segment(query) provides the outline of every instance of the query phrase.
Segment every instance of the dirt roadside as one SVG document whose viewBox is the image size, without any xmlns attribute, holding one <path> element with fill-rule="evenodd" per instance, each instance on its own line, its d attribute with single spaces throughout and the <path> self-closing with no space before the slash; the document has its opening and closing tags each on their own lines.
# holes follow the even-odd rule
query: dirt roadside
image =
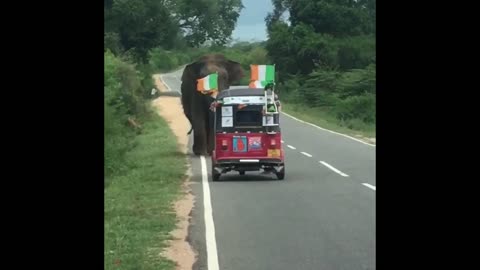
<svg viewBox="0 0 480 270">
<path fill-rule="evenodd" d="M 178 218 L 177 229 L 171 233 L 174 239 L 168 243 L 169 247 L 165 249 L 162 255 L 175 262 L 177 270 L 191 270 L 196 259 L 196 254 L 187 240 L 190 214 L 194 205 L 194 197 L 191 191 L 191 169 L 189 168 L 186 179 L 182 186 L 182 197 L 175 203 L 174 208 Z M 183 112 L 180 97 L 161 96 L 152 102 L 153 107 L 157 110 L 157 113 L 165 119 L 177 138 L 178 142 L 178 146 L 181 152 L 186 154 L 188 145 L 188 136 L 187 134 L 190 129 L 190 125 Z M 156 88 L 161 92 L 165 92 L 170 91 L 162 81 L 159 73 L 153 76 Z"/>
</svg>

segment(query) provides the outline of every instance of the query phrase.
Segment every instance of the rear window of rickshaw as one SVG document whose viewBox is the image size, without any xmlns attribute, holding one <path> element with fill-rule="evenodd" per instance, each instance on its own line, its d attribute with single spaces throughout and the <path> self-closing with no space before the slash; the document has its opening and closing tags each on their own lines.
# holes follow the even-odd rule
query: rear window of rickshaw
<svg viewBox="0 0 480 270">
<path fill-rule="evenodd" d="M 238 127 L 257 127 L 262 126 L 263 115 L 262 115 L 261 111 L 255 110 L 241 110 L 236 112 L 235 117 L 235 125 Z"/>
</svg>

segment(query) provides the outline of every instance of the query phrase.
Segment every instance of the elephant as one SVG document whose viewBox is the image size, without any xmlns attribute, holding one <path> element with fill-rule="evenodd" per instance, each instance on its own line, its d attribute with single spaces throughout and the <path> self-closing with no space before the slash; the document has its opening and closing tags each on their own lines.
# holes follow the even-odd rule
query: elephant
<svg viewBox="0 0 480 270">
<path fill-rule="evenodd" d="M 196 155 L 211 155 L 214 147 L 214 113 L 209 109 L 214 99 L 209 95 L 203 94 L 197 91 L 197 80 L 206 76 L 212 73 L 218 72 L 218 91 L 222 91 L 228 89 L 232 83 L 236 82 L 241 79 L 245 75 L 240 63 L 228 59 L 224 56 L 220 54 L 212 54 L 203 56 L 196 61 L 186 66 L 181 77 L 181 92 L 182 96 L 181 101 L 185 115 L 190 122 L 193 130 L 193 153 Z"/>
</svg>

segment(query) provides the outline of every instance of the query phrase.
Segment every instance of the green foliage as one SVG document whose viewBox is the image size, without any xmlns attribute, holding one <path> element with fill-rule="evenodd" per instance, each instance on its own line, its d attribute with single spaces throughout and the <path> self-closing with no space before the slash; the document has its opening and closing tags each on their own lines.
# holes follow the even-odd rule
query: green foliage
<svg viewBox="0 0 480 270">
<path fill-rule="evenodd" d="M 133 65 L 125 62 L 114 56 L 111 52 L 107 51 L 104 56 L 104 144 L 105 174 L 106 182 L 113 175 L 124 172 L 125 165 L 124 155 L 132 146 L 131 139 L 135 134 L 132 128 L 127 125 L 129 117 L 140 119 L 145 118 L 148 112 L 146 106 L 144 96 L 145 90 L 141 84 L 142 73 L 138 72 Z"/>
<path fill-rule="evenodd" d="M 269 39 L 266 43 L 266 48 L 271 62 L 277 64 L 278 89 L 283 92 L 282 97 L 292 103 L 313 108 L 323 108 L 337 119 L 339 124 L 347 127 L 365 129 L 365 125 L 375 125 L 376 68 L 375 63 L 376 56 L 375 49 L 375 17 L 376 11 L 375 0 L 362 0 L 356 1 L 334 0 L 273 0 L 274 10 L 266 18 Z M 289 12 L 290 24 L 286 23 L 282 18 L 285 11 Z"/>
<path fill-rule="evenodd" d="M 308 105 L 313 107 L 328 106 L 334 106 L 338 101 L 338 97 L 336 91 L 336 87 L 340 73 L 336 71 L 317 71 L 312 73 L 305 78 L 305 82 L 299 90 L 300 93 L 304 98 L 303 102 Z"/>
<path fill-rule="evenodd" d="M 296 59 L 293 55 L 296 55 L 296 45 L 291 36 L 292 31 L 286 23 L 280 22 L 272 25 L 272 30 L 269 34 L 269 38 L 266 45 L 266 49 L 271 60 L 278 66 L 276 70 L 279 74 L 287 73 L 290 74 L 296 74 L 299 70 Z M 283 76 L 280 76 L 281 81 Z"/>
<path fill-rule="evenodd" d="M 134 56 L 136 61 L 145 62 L 147 58 L 148 51 L 160 44 L 167 47 L 171 47 L 175 38 L 179 31 L 179 27 L 170 15 L 170 12 L 161 1 L 153 0 L 114 0 L 105 2 L 105 33 L 112 33 L 108 37 L 116 35 L 120 44 L 126 51 L 130 51 Z M 110 42 L 106 42 L 106 48 L 116 51 L 115 43 Z"/>
<path fill-rule="evenodd" d="M 245 61 L 248 65 L 253 64 L 269 64 L 269 61 L 271 60 L 268 59 L 267 52 L 264 48 L 260 47 L 254 47 L 250 52 L 249 51 Z"/>
<path fill-rule="evenodd" d="M 365 93 L 369 93 L 375 95 L 376 91 L 376 71 L 375 64 L 370 64 L 366 69 L 362 69 L 352 70 L 348 72 L 343 73 L 338 83 L 338 90 L 340 94 L 340 98 L 344 99 L 350 96 L 354 96 L 361 95 Z"/>
<path fill-rule="evenodd" d="M 104 174 L 106 183 L 107 185 L 112 175 L 125 172 L 126 167 L 126 163 L 124 156 L 130 145 L 129 141 L 132 137 L 133 133 L 125 127 L 125 123 L 121 112 L 121 108 L 109 104 L 107 99 L 105 99 L 104 104 Z M 109 91 L 105 92 L 109 94 Z"/>
<path fill-rule="evenodd" d="M 357 119 L 367 124 L 375 124 L 376 118 L 376 102 L 375 95 L 370 93 L 365 93 L 363 94 L 354 96 L 350 96 L 343 100 L 342 100 L 336 105 L 335 110 L 337 118 L 342 121 L 349 121 Z"/>
<path fill-rule="evenodd" d="M 120 175 L 112 176 L 104 192 L 104 214 L 105 218 L 104 227 L 104 269 L 151 269 L 160 270 L 175 269 L 175 263 L 159 255 L 166 244 L 166 240 L 172 238 L 168 233 L 176 227 L 176 216 L 172 208 L 172 203 L 177 199 L 180 192 L 180 185 L 185 175 L 186 163 L 184 154 L 178 152 L 175 137 L 164 120 L 153 114 L 151 121 L 145 122 L 143 133 L 128 140 L 137 146 L 123 154 L 126 170 Z"/>
<path fill-rule="evenodd" d="M 149 53 L 149 64 L 154 72 L 167 72 L 194 61 L 196 59 L 207 52 L 203 49 L 191 49 L 183 51 L 175 50 L 170 51 L 162 49 L 161 47 L 152 49 Z"/>
<path fill-rule="evenodd" d="M 122 54 L 120 53 L 124 52 L 124 49 L 121 43 L 120 36 L 119 37 L 118 33 L 112 32 L 108 32 L 104 34 L 104 46 L 105 50 L 108 49 L 114 54 L 117 55 Z"/>
<path fill-rule="evenodd" d="M 356 69 L 362 69 L 366 67 L 373 62 L 376 56 L 375 45 L 375 36 L 355 36 L 342 39 L 339 43 L 337 54 L 337 61 L 339 68 L 343 70 Z"/>
<path fill-rule="evenodd" d="M 291 0 L 286 1 L 289 8 L 290 20 L 293 26 L 300 23 L 304 23 L 312 26 L 317 33 L 324 33 L 339 37 L 367 34 L 373 33 L 374 25 L 374 17 L 369 16 L 369 8 L 354 1 L 336 0 Z"/>
<path fill-rule="evenodd" d="M 104 49 L 108 49 L 117 55 L 128 51 L 134 61 L 144 63 L 148 62 L 149 51 L 154 48 L 161 47 L 167 50 L 185 50 L 189 47 L 198 47 L 207 42 L 220 45 L 226 44 L 229 40 L 241 10 L 243 8 L 241 0 L 204 0 L 200 1 L 188 0 L 104 0 Z"/>
<path fill-rule="evenodd" d="M 170 8 L 175 11 L 175 18 L 185 35 L 185 39 L 190 46 L 197 47 L 201 45 L 206 41 L 210 41 L 214 44 L 223 45 L 227 43 L 235 27 L 236 22 L 243 7 L 241 0 L 204 0 L 200 1 L 196 0 L 170 0 Z"/>
<path fill-rule="evenodd" d="M 162 72 L 170 70 L 178 65 L 178 61 L 173 53 L 165 50 L 161 48 L 155 48 L 149 52 L 149 62 L 150 64 L 154 69 Z"/>
</svg>

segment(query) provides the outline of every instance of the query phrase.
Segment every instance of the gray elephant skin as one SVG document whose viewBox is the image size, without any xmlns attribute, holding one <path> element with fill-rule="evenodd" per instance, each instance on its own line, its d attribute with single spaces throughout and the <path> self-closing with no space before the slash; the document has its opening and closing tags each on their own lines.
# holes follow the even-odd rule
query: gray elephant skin
<svg viewBox="0 0 480 270">
<path fill-rule="evenodd" d="M 203 56 L 196 61 L 186 66 L 182 75 L 181 94 L 182 92 L 182 105 L 185 114 L 192 126 L 194 139 L 193 144 L 193 153 L 196 155 L 206 155 L 212 153 L 214 146 L 214 117 L 213 113 L 210 109 L 210 105 L 215 99 L 209 95 L 203 94 L 197 90 L 197 80 L 215 72 L 218 72 L 218 90 L 221 91 L 228 89 L 232 83 L 236 82 L 245 76 L 240 63 L 228 59 L 224 56 L 220 54 L 212 54 Z"/>
</svg>

